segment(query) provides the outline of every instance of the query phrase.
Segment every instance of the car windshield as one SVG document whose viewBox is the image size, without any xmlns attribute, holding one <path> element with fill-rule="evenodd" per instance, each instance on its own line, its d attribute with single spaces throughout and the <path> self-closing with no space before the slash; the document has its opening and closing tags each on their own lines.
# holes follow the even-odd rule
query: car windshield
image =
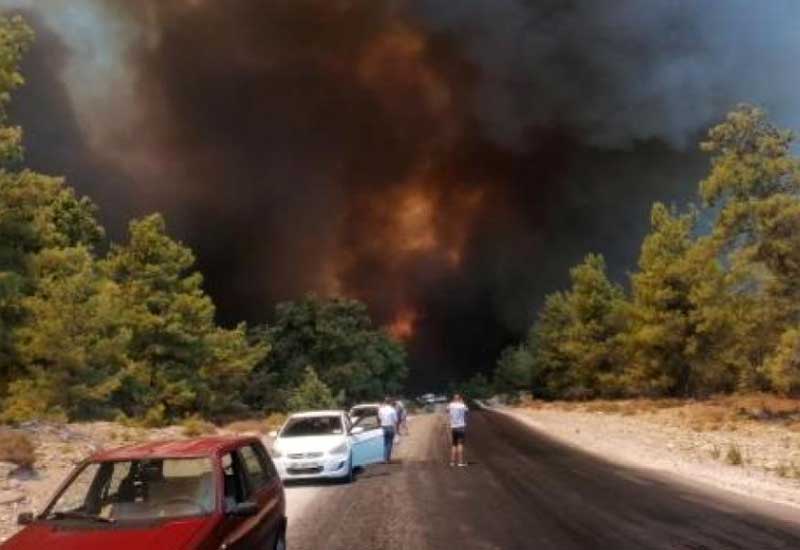
<svg viewBox="0 0 800 550">
<path fill-rule="evenodd" d="M 57 499 L 45 512 L 45 517 L 55 520 L 68 519 L 111 522 L 130 520 L 159 520 L 211 514 L 216 503 L 212 464 L 210 458 L 188 458 L 184 459 L 162 458 L 150 458 L 142 460 L 88 463 L 59 495 Z"/>
<path fill-rule="evenodd" d="M 320 436 L 329 435 L 340 435 L 344 433 L 340 416 L 321 416 L 319 417 L 294 417 L 289 419 L 286 425 L 281 432 L 280 437 Z"/>
</svg>

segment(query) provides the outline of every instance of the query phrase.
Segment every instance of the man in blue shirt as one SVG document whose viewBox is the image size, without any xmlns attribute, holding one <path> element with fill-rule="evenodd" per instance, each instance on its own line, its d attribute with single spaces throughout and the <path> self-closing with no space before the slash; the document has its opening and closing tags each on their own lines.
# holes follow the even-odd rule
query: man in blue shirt
<svg viewBox="0 0 800 550">
<path fill-rule="evenodd" d="M 451 451 L 451 459 L 450 466 L 455 466 L 464 467 L 467 465 L 464 459 L 463 447 L 465 439 L 468 409 L 460 394 L 455 394 L 452 401 L 448 404 L 447 409 L 449 423 L 451 431 L 451 440 L 452 444 Z"/>
</svg>

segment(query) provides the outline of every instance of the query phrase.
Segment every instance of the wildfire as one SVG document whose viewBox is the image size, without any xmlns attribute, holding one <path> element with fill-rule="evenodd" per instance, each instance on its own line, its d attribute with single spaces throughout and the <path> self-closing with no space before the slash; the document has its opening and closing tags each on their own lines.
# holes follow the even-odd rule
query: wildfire
<svg viewBox="0 0 800 550">
<path fill-rule="evenodd" d="M 412 190 L 409 194 L 402 198 L 399 205 L 396 222 L 397 226 L 398 248 L 407 252 L 424 252 L 434 250 L 438 245 L 438 241 L 434 215 L 434 204 L 430 197 L 418 190 Z"/>
<path fill-rule="evenodd" d="M 405 341 L 410 339 L 414 336 L 416 323 L 418 317 L 416 312 L 410 309 L 402 309 L 391 323 L 386 328 L 387 332 L 394 338 L 401 341 Z"/>
</svg>

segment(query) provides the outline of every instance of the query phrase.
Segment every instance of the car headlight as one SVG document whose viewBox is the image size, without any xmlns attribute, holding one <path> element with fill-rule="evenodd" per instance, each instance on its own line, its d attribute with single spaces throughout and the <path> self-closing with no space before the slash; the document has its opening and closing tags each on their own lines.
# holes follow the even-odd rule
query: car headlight
<svg viewBox="0 0 800 550">
<path fill-rule="evenodd" d="M 346 442 L 344 442 L 339 445 L 330 450 L 329 449 L 329 454 L 332 455 L 339 455 L 344 454 L 348 451 L 348 447 Z"/>
</svg>

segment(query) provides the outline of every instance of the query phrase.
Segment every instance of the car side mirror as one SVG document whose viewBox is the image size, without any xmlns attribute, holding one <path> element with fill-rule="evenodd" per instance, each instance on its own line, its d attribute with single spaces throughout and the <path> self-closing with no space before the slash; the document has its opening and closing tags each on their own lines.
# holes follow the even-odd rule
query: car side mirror
<svg viewBox="0 0 800 550">
<path fill-rule="evenodd" d="M 268 434 L 269 437 L 274 439 L 277 438 L 278 434 L 278 432 L 274 430 L 272 432 L 271 430 Z"/>
<path fill-rule="evenodd" d="M 17 518 L 17 525 L 24 526 L 32 524 L 34 521 L 34 514 L 31 512 L 25 512 L 19 514 Z"/>
<path fill-rule="evenodd" d="M 363 433 L 365 431 L 364 427 L 360 426 L 356 426 L 351 429 L 350 432 L 351 435 L 355 435 Z"/>
<path fill-rule="evenodd" d="M 250 517 L 256 515 L 258 512 L 258 507 L 257 503 L 250 501 L 238 503 L 228 508 L 227 512 L 228 515 L 236 517 Z"/>
</svg>

